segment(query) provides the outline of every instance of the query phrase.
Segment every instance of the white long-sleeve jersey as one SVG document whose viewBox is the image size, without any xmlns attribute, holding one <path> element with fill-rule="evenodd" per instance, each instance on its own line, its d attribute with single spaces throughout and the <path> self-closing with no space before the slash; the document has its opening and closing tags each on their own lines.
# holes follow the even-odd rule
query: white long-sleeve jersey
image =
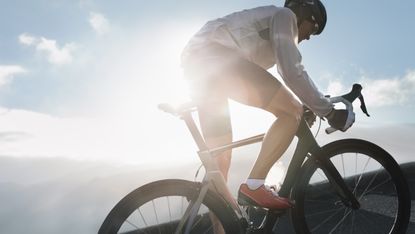
<svg viewBox="0 0 415 234">
<path fill-rule="evenodd" d="M 327 115 L 332 109 L 333 105 L 329 100 L 322 95 L 308 75 L 301 62 L 302 58 L 297 46 L 298 44 L 298 35 L 297 20 L 295 15 L 290 9 L 273 6 L 260 7 L 233 13 L 224 17 L 206 23 L 191 39 L 184 50 L 182 56 L 182 62 L 186 63 L 192 53 L 197 51 L 212 43 L 217 43 L 237 51 L 241 56 L 265 69 L 269 69 L 276 64 L 279 72 L 285 83 L 305 105 L 309 107 L 313 112 L 322 117 Z"/>
</svg>

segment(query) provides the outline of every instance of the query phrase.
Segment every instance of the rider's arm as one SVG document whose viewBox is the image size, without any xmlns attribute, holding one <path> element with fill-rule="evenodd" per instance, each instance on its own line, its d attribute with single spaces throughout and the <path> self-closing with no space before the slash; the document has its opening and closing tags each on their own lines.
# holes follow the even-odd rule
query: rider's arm
<svg viewBox="0 0 415 234">
<path fill-rule="evenodd" d="M 302 58 L 297 46 L 298 36 L 298 31 L 296 17 L 292 11 L 288 9 L 284 9 L 275 14 L 271 23 L 271 31 L 270 33 L 275 57 L 278 70 L 284 80 L 285 84 L 296 94 L 299 99 L 315 113 L 319 116 L 323 117 L 329 114 L 333 108 L 333 105 L 330 100 L 320 93 L 318 89 L 308 75 L 301 62 Z"/>
</svg>

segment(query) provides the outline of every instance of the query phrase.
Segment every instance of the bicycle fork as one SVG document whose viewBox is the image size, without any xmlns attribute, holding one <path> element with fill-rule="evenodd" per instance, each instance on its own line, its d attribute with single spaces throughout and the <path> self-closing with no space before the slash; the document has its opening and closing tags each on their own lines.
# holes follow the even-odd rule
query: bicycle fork
<svg viewBox="0 0 415 234">
<path fill-rule="evenodd" d="M 346 207 L 350 207 L 353 209 L 358 209 L 360 208 L 360 204 L 356 197 L 350 189 L 349 189 L 344 180 L 336 168 L 331 161 L 327 158 L 322 157 L 320 158 L 315 158 L 317 163 L 324 173 L 328 179 L 330 184 L 331 184 L 334 189 L 339 196 L 343 203 Z"/>
</svg>

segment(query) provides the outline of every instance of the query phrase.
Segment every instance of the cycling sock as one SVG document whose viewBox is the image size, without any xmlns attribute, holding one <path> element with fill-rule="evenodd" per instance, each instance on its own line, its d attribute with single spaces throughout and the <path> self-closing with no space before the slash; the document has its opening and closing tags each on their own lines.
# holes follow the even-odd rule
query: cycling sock
<svg viewBox="0 0 415 234">
<path fill-rule="evenodd" d="M 255 190 L 262 186 L 265 182 L 265 180 L 263 179 L 252 179 L 248 178 L 246 181 L 246 183 L 249 189 L 254 190 Z"/>
</svg>

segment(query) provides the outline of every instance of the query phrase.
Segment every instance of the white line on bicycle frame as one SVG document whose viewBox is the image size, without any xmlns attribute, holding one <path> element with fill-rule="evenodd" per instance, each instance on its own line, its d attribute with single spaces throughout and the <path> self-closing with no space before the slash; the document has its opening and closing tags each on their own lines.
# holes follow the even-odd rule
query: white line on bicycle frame
<svg viewBox="0 0 415 234">
<path fill-rule="evenodd" d="M 202 151 L 198 152 L 200 156 L 200 154 L 205 152 L 209 152 L 210 155 L 214 157 L 223 152 L 230 149 L 237 148 L 243 146 L 252 144 L 263 141 L 265 134 L 261 134 L 256 136 L 255 136 L 244 139 L 230 143 L 225 145 L 210 149 L 206 151 Z"/>
</svg>

